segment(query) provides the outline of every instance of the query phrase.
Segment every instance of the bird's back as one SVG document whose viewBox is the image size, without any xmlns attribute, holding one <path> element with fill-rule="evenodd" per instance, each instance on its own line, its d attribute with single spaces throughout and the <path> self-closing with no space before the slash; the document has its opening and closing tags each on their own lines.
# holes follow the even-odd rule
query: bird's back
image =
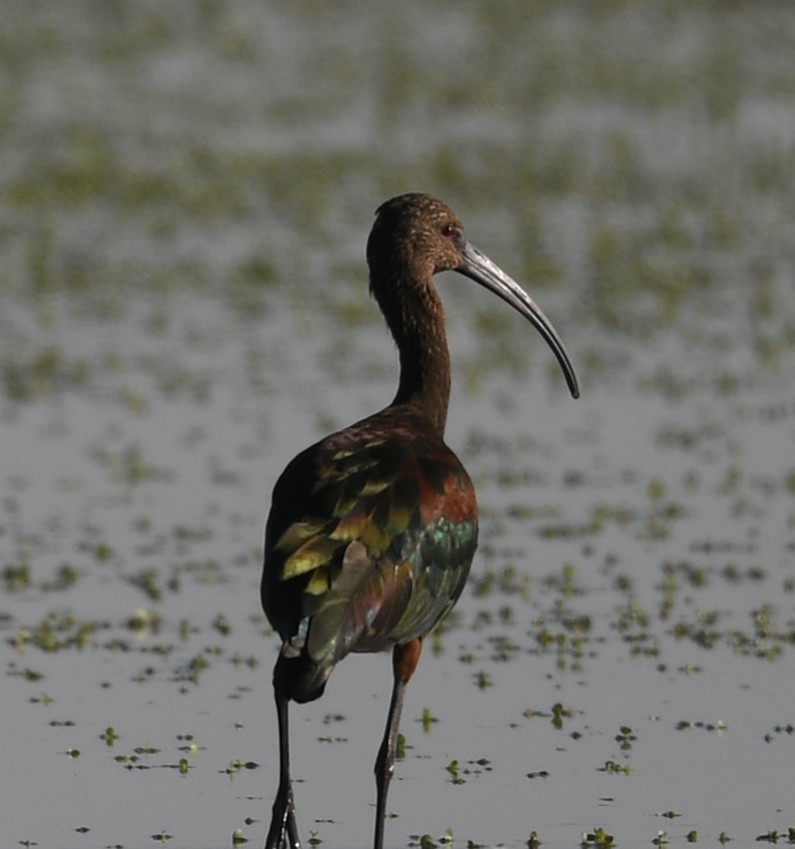
<svg viewBox="0 0 795 849">
<path fill-rule="evenodd" d="M 352 651 L 380 651 L 426 634 L 452 607 L 464 586 L 477 542 L 477 508 L 473 485 L 457 458 L 421 417 L 404 407 L 391 407 L 309 447 L 289 464 L 275 486 L 266 532 L 262 601 L 264 610 L 283 641 L 280 672 L 293 699 L 304 702 L 320 695 L 333 665 Z"/>
</svg>

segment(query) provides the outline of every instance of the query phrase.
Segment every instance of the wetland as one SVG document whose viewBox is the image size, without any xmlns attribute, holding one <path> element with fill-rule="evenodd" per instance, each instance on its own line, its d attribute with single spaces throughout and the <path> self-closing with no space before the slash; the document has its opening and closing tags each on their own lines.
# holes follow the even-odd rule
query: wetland
<svg viewBox="0 0 795 849">
<path fill-rule="evenodd" d="M 0 41 L 0 648 L 4 782 L 0 837 L 4 847 L 236 847 L 264 841 L 277 779 L 276 725 L 269 677 L 278 647 L 258 604 L 262 535 L 273 483 L 289 458 L 310 442 L 387 404 L 398 376 L 394 347 L 368 292 L 363 245 L 380 201 L 409 189 L 432 192 L 456 208 L 471 240 L 529 290 L 563 337 L 580 376 L 582 398 L 573 402 L 543 341 L 505 306 L 456 275 L 440 275 L 453 359 L 453 393 L 447 435 L 479 489 L 481 541 L 468 585 L 453 614 L 431 638 L 408 692 L 385 840 L 392 846 L 615 846 L 795 843 L 795 183 L 795 15 L 786 3 L 593 2 L 294 3 L 214 0 L 192 3 L 8 0 Z M 387 656 L 355 656 L 336 668 L 323 699 L 293 711 L 293 772 L 303 841 L 328 848 L 369 844 L 374 800 L 372 768 L 388 702 L 391 672 Z"/>
</svg>

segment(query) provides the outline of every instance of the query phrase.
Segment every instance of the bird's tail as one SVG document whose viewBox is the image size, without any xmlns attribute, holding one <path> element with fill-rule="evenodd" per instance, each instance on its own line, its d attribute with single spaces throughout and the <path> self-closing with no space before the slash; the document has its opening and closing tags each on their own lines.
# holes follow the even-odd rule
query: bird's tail
<svg viewBox="0 0 795 849">
<path fill-rule="evenodd" d="M 274 670 L 274 685 L 277 691 L 286 697 L 298 703 L 304 703 L 312 701 L 318 698 L 323 694 L 327 680 L 334 666 L 313 661 L 304 647 L 298 652 L 287 642 L 282 648 Z"/>
</svg>

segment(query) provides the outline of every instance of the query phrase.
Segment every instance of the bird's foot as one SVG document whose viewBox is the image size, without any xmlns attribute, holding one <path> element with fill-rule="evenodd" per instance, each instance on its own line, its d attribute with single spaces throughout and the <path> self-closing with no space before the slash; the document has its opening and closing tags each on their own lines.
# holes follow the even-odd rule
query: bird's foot
<svg viewBox="0 0 795 849">
<path fill-rule="evenodd" d="M 273 815 L 265 845 L 265 849 L 301 849 L 291 792 L 285 800 L 280 793 L 273 807 Z"/>
</svg>

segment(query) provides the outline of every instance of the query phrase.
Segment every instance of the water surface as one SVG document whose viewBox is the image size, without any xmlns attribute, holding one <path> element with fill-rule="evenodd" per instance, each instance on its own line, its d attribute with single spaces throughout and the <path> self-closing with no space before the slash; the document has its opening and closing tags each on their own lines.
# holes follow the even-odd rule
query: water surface
<svg viewBox="0 0 795 849">
<path fill-rule="evenodd" d="M 15 1 L 4 16 L 0 185 L 0 504 L 4 799 L 0 824 L 2 845 L 211 847 L 264 839 L 276 782 L 276 728 L 269 681 L 278 645 L 258 607 L 261 536 L 273 482 L 289 458 L 310 441 L 376 409 L 390 399 L 396 381 L 394 349 L 366 292 L 364 241 L 377 203 L 400 190 L 431 190 L 456 206 L 474 242 L 530 289 L 565 339 L 581 376 L 582 399 L 571 401 L 551 353 L 519 317 L 459 276 L 442 275 L 455 370 L 448 438 L 479 486 L 482 542 L 469 585 L 445 629 L 430 638 L 404 710 L 405 751 L 391 792 L 386 844 L 524 845 L 535 831 L 546 846 L 792 840 L 795 535 L 795 321 L 792 73 L 795 21 L 785 5 L 558 3 L 357 4 L 214 2 L 182 5 Z M 328 847 L 369 845 L 374 811 L 372 768 L 386 713 L 391 673 L 387 657 L 353 657 L 336 669 L 323 700 L 294 710 L 294 771 L 301 831 Z"/>
</svg>

